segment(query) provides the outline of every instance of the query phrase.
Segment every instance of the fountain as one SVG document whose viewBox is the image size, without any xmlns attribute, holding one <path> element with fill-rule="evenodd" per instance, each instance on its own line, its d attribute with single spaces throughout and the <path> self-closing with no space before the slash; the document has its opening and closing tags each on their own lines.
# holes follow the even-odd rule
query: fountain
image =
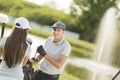
<svg viewBox="0 0 120 80">
<path fill-rule="evenodd" d="M 95 52 L 94 59 L 97 63 L 102 64 L 106 66 L 108 66 L 112 67 L 111 64 L 111 58 L 112 56 L 110 55 L 113 55 L 113 51 L 115 47 L 115 43 L 117 32 L 117 25 L 116 23 L 117 19 L 117 15 L 116 17 L 117 13 L 117 9 L 112 7 L 113 8 L 108 9 L 104 16 L 103 17 L 101 21 L 97 37 L 96 42 L 96 47 Z M 103 72 L 99 71 L 98 72 L 94 72 L 93 75 L 92 79 L 90 80 L 112 80 L 112 77 L 117 73 L 115 70 L 113 74 L 107 74 L 110 72 L 102 71 Z M 106 68 L 107 70 L 107 67 Z"/>
</svg>

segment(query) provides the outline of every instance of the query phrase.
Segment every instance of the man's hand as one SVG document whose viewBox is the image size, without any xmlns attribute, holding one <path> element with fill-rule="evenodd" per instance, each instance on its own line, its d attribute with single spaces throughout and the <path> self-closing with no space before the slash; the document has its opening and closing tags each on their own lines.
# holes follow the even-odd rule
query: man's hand
<svg viewBox="0 0 120 80">
<path fill-rule="evenodd" d="M 46 53 L 42 45 L 41 44 L 38 48 L 37 46 L 37 51 L 41 56 L 45 56 L 46 54 Z"/>
<path fill-rule="evenodd" d="M 33 57 L 31 60 L 35 61 L 33 62 L 38 62 L 38 59 Z"/>
</svg>

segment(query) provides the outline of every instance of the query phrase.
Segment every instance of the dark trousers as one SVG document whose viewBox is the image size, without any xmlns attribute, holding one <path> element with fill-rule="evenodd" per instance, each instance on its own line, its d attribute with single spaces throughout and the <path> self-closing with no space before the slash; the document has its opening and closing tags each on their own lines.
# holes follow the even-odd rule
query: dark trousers
<svg viewBox="0 0 120 80">
<path fill-rule="evenodd" d="M 34 79 L 32 80 L 59 80 L 59 75 L 60 74 L 54 75 L 47 74 L 39 70 L 38 69 L 35 73 Z"/>
</svg>

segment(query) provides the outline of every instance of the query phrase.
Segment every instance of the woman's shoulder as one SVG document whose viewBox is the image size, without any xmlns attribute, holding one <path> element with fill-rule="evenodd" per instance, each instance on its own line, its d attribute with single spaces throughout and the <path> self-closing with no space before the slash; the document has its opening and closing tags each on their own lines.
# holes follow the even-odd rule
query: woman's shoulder
<svg viewBox="0 0 120 80">
<path fill-rule="evenodd" d="M 6 41 L 8 37 L 9 36 L 4 36 L 6 37 L 1 38 L 1 41 Z"/>
<path fill-rule="evenodd" d="M 3 37 L 0 41 L 0 47 L 2 48 L 5 44 L 8 37 L 7 36 Z"/>
</svg>

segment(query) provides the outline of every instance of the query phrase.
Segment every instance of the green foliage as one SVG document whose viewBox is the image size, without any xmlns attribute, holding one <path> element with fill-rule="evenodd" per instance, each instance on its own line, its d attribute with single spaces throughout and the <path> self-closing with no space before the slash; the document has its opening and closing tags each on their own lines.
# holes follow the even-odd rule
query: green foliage
<svg viewBox="0 0 120 80">
<path fill-rule="evenodd" d="M 67 29 L 70 30 L 71 30 L 71 26 L 74 26 L 74 29 L 77 28 L 76 21 L 76 19 L 75 19 L 69 15 L 64 13 L 60 11 L 55 10 L 47 7 L 38 7 L 40 8 L 36 8 L 31 11 L 30 9 L 24 9 L 21 11 L 21 15 L 27 17 L 29 20 L 34 21 L 40 24 L 44 25 L 48 24 L 46 25 L 51 25 L 57 21 L 59 21 L 63 22 L 67 25 Z"/>
<path fill-rule="evenodd" d="M 47 24 L 50 25 L 57 21 L 61 21 L 68 20 L 66 19 L 70 17 L 62 12 L 55 10 L 52 9 L 47 7 L 39 7 L 41 8 L 32 10 L 30 14 L 27 14 L 27 16 L 31 19 L 29 20 L 33 20 L 37 22 L 38 23 L 42 24 L 43 25 Z"/>
<path fill-rule="evenodd" d="M 71 38 L 66 37 L 66 38 L 71 44 L 72 45 L 77 47 L 86 49 L 87 50 L 94 51 L 91 49 L 94 49 L 94 44 L 91 43 L 86 41 L 77 39 Z"/>
<path fill-rule="evenodd" d="M 30 30 L 30 33 L 35 35 L 38 36 L 42 37 L 47 38 L 47 37 L 52 35 L 52 33 L 50 33 L 41 29 L 36 29 L 34 28 Z"/>
<path fill-rule="evenodd" d="M 88 41 L 92 41 L 93 42 L 95 38 L 97 31 L 98 27 L 102 17 L 108 8 L 109 9 L 111 7 L 115 6 L 116 4 L 115 5 L 116 0 L 74 0 L 77 5 L 78 5 L 82 12 L 82 14 L 83 15 L 79 16 L 78 24 L 80 28 L 79 29 L 77 32 L 80 32 L 81 36 L 82 34 L 81 38 Z"/>
<path fill-rule="evenodd" d="M 94 49 L 95 45 L 89 42 L 81 40 L 70 38 L 67 37 L 66 40 L 69 41 L 72 46 L 71 56 L 79 57 L 90 58 L 93 56 Z"/>
<path fill-rule="evenodd" d="M 81 39 L 83 39 L 89 41 L 94 41 L 96 36 L 95 36 L 97 32 L 98 26 L 101 18 L 107 9 L 115 5 L 115 2 L 116 0 L 84 0 L 74 0 L 77 5 L 79 5 L 83 15 L 79 16 L 71 12 L 72 15 L 66 14 L 60 11 L 55 10 L 47 7 L 43 7 L 39 6 L 36 5 L 26 1 L 27 0 L 15 0 L 17 1 L 11 0 L 1 0 L 0 3 L 0 8 L 1 12 L 8 14 L 9 16 L 13 16 L 17 17 L 22 16 L 27 18 L 32 21 L 34 21 L 40 24 L 45 25 L 52 25 L 54 22 L 59 21 L 64 22 L 66 25 L 68 30 L 79 33 L 81 35 Z M 76 11 L 73 9 L 72 7 L 72 11 Z"/>
<path fill-rule="evenodd" d="M 64 14 L 66 13 L 57 10 L 51 9 L 53 8 L 46 7 L 38 6 L 29 2 L 27 2 L 24 0 L 19 0 L 15 1 L 11 0 L 4 0 L 0 1 L 0 8 L 1 12 L 8 14 L 10 16 L 18 17 L 21 16 L 25 17 L 32 21 L 36 22 L 43 25 L 51 25 L 57 21 L 60 21 L 65 23 L 67 27 L 67 30 L 72 30 L 70 31 L 74 30 L 77 30 L 78 26 L 76 23 L 77 23 L 77 19 L 74 17 L 72 17 L 68 14 Z"/>
<path fill-rule="evenodd" d="M 72 76 L 74 75 L 69 74 L 66 72 L 65 72 L 60 76 L 60 80 L 82 80 L 82 79 Z"/>
<path fill-rule="evenodd" d="M 16 0 L 18 1 L 10 0 L 3 0 L 1 1 L 0 2 L 0 8 L 1 12 L 3 12 L 11 16 L 17 17 L 22 16 L 27 18 L 32 21 L 34 21 L 40 24 L 45 25 L 51 25 L 57 21 L 59 21 L 63 22 L 67 25 L 67 29 L 70 30 L 77 28 L 76 21 L 78 20 L 76 19 L 73 17 L 72 17 L 68 14 L 66 14 L 63 12 L 56 10 L 53 9 L 48 7 L 44 7 L 38 6 L 29 2 L 27 2 L 24 0 Z M 71 26 L 74 26 L 74 28 L 71 28 Z"/>
<path fill-rule="evenodd" d="M 93 54 L 94 53 L 86 50 L 86 49 L 75 47 L 73 45 L 70 56 L 73 57 L 80 57 L 84 58 L 82 57 L 87 58 L 91 58 Z"/>
<path fill-rule="evenodd" d="M 15 0 L 17 1 L 11 0 L 1 0 L 0 3 L 0 8 L 1 12 L 5 13 L 11 16 L 16 16 L 14 17 L 22 16 L 20 15 L 23 8 L 24 10 L 26 8 L 30 10 L 31 9 L 39 7 L 34 4 L 30 3 L 29 3 L 24 0 Z M 29 10 L 29 12 L 30 12 L 30 11 Z M 26 14 L 27 14 L 27 13 L 26 12 Z"/>
<path fill-rule="evenodd" d="M 91 79 L 92 75 L 90 71 L 84 68 L 80 68 L 73 66 L 70 64 L 69 63 L 66 67 L 65 72 L 67 72 L 67 73 L 76 77 L 80 79 L 85 80 Z"/>
</svg>

